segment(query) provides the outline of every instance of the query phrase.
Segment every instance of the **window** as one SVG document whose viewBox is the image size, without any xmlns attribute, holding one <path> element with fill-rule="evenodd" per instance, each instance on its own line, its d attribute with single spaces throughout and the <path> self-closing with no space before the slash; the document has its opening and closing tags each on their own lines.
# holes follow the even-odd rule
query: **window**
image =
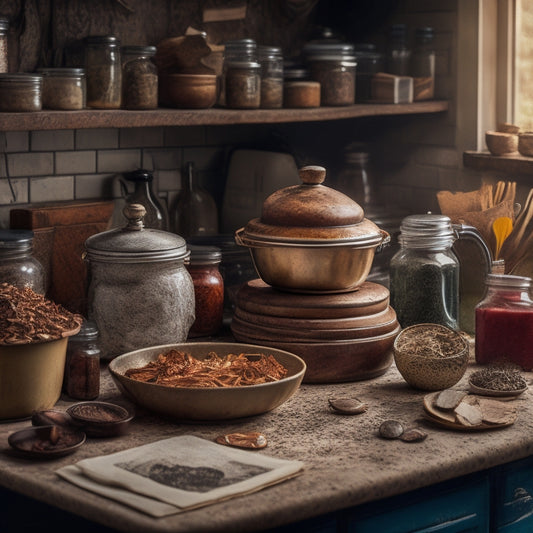
<svg viewBox="0 0 533 533">
<path fill-rule="evenodd" d="M 515 0 L 514 65 L 514 89 L 513 93 L 514 101 L 514 122 L 520 126 L 522 130 L 533 131 L 533 2 L 530 0 Z"/>
</svg>

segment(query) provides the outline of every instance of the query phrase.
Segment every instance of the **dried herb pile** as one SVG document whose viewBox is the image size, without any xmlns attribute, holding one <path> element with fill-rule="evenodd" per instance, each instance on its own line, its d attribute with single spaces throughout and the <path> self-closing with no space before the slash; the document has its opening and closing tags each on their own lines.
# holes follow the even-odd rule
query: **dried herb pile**
<svg viewBox="0 0 533 533">
<path fill-rule="evenodd" d="M 59 339 L 66 333 L 80 327 L 83 320 L 81 315 L 74 314 L 57 304 L 28 288 L 21 289 L 7 283 L 0 283 L 0 345 L 25 344 Z"/>
<path fill-rule="evenodd" d="M 465 349 L 465 341 L 458 333 L 450 329 L 446 329 L 439 326 L 427 325 L 421 325 L 404 331 L 399 338 L 396 347 L 399 351 L 407 351 L 421 357 L 436 358 L 444 358 L 452 356 L 461 352 Z"/>
<path fill-rule="evenodd" d="M 470 382 L 476 387 L 497 391 L 513 391 L 520 390 L 526 387 L 527 383 L 519 369 L 512 366 L 503 365 L 501 366 L 489 366 L 473 373 L 470 378 Z"/>
</svg>

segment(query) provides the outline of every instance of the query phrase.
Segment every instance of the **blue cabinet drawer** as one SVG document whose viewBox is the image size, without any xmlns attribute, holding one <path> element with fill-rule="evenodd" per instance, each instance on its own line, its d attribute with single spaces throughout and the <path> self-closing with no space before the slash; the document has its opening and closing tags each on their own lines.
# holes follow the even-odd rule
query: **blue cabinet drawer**
<svg viewBox="0 0 533 533">
<path fill-rule="evenodd" d="M 489 476 L 482 474 L 473 478 L 463 479 L 444 483 L 349 510 L 345 514 L 346 525 L 344 531 L 351 533 L 405 533 L 409 532 L 430 533 L 451 533 L 466 532 L 485 533 L 489 531 L 490 513 L 490 493 Z"/>
<path fill-rule="evenodd" d="M 495 469 L 492 473 L 491 483 L 493 488 L 493 495 L 494 522 L 498 533 L 521 533 L 533 531 L 533 458 L 529 458 L 514 462 Z"/>
</svg>

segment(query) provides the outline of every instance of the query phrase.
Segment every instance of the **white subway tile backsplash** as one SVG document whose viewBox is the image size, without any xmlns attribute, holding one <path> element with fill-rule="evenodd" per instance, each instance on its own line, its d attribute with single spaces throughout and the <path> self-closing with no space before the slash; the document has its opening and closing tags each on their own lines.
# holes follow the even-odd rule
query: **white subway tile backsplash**
<svg viewBox="0 0 533 533">
<path fill-rule="evenodd" d="M 164 139 L 164 127 L 147 127 L 145 128 L 125 128 L 120 130 L 119 137 L 119 148 L 132 148 L 137 147 L 141 148 L 150 147 L 155 147 L 163 145 Z"/>
<path fill-rule="evenodd" d="M 182 149 L 173 147 L 175 148 L 149 149 L 143 150 L 142 155 L 142 167 L 149 170 L 173 170 L 181 168 L 182 162 Z"/>
<path fill-rule="evenodd" d="M 5 143 L 5 152 L 24 152 L 29 150 L 29 145 L 30 133 L 25 131 L 17 131 L 15 132 L 4 132 L 5 138 L 1 140 L 2 144 L 2 147 Z"/>
<path fill-rule="evenodd" d="M 74 150 L 74 130 L 61 130 L 57 131 L 32 131 L 30 137 L 31 150 L 35 152 L 65 150 Z"/>
<path fill-rule="evenodd" d="M 12 178 L 9 180 L 6 178 L 0 178 L 0 204 L 13 204 L 28 203 L 28 180 L 23 178 Z"/>
<path fill-rule="evenodd" d="M 129 150 L 99 150 L 97 153 L 97 172 L 100 173 L 118 172 L 131 171 L 141 167 L 141 150 L 137 149 L 131 149 Z"/>
<path fill-rule="evenodd" d="M 101 129 L 88 129 L 76 130 L 75 139 L 75 146 L 77 150 L 92 149 L 117 149 L 119 146 L 119 130 L 116 128 L 103 128 Z"/>
<path fill-rule="evenodd" d="M 83 151 L 56 152 L 55 157 L 56 174 L 87 174 L 96 172 L 96 151 L 90 150 Z"/>
<path fill-rule="evenodd" d="M 164 146 L 190 146 L 206 144 L 206 131 L 210 128 L 202 126 L 190 126 L 186 127 L 182 126 L 178 126 L 174 127 L 166 127 L 164 130 Z"/>
<path fill-rule="evenodd" d="M 68 200 L 72 200 L 74 197 L 74 176 L 68 176 L 60 177 L 54 176 L 39 178 L 31 178 L 29 181 L 29 201 L 33 203 L 36 202 L 44 202 Z"/>
<path fill-rule="evenodd" d="M 8 168 L 10 176 L 30 177 L 35 176 L 48 176 L 54 174 L 54 169 L 53 152 L 28 152 L 26 153 L 20 153 L 8 154 Z"/>
<path fill-rule="evenodd" d="M 109 198 L 113 197 L 113 187 L 112 183 L 114 174 L 87 174 L 85 175 L 77 175 L 75 178 L 75 199 Z"/>
<path fill-rule="evenodd" d="M 221 147 L 192 147 L 183 149 L 183 165 L 192 160 L 197 170 L 216 168 L 218 165 L 223 172 L 224 151 Z"/>
</svg>

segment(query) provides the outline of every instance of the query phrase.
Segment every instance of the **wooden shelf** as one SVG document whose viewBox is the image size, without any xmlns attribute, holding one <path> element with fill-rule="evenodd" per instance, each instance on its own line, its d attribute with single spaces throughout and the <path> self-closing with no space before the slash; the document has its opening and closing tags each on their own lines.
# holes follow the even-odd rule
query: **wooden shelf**
<svg viewBox="0 0 533 533">
<path fill-rule="evenodd" d="M 533 174 L 533 157 L 528 157 L 517 154 L 501 156 L 495 156 L 488 152 L 465 151 L 463 155 L 463 163 L 466 168 L 482 171 L 502 171 L 508 174 Z"/>
<path fill-rule="evenodd" d="M 88 109 L 79 111 L 45 111 L 26 113 L 14 113 L 6 112 L 0 113 L 0 131 L 23 131 L 101 128 L 118 128 L 162 126 L 221 125 L 303 122 L 346 119 L 362 117 L 434 113 L 446 111 L 448 107 L 448 101 L 425 101 L 409 104 L 361 104 L 339 107 L 325 107 L 309 109 L 249 110 L 239 110 L 216 108 L 197 110 L 185 110 L 161 108 L 154 110 L 141 111 Z"/>
</svg>

